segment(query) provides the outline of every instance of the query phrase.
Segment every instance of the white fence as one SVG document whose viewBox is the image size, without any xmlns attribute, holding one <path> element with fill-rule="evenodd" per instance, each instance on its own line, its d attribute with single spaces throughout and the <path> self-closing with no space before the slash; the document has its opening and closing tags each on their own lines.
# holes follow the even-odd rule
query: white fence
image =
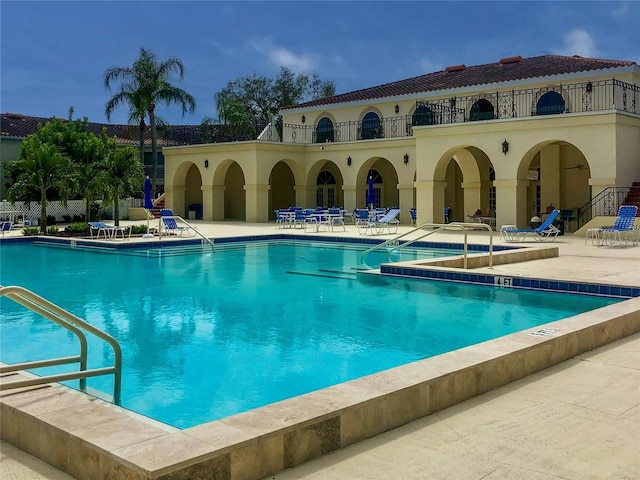
<svg viewBox="0 0 640 480">
<path fill-rule="evenodd" d="M 0 220 L 12 220 L 12 217 L 20 216 L 24 215 L 24 219 L 34 224 L 40 219 L 41 209 L 40 203 L 36 202 L 32 202 L 28 205 L 24 202 L 16 202 L 13 204 L 7 201 L 0 201 Z M 66 208 L 58 201 L 47 202 L 47 216 L 54 216 L 57 222 L 64 222 L 66 216 L 72 218 L 85 215 L 85 200 L 69 200 Z M 120 200 L 120 218 L 123 219 L 128 216 L 128 204 L 127 200 Z M 113 218 L 113 210 L 112 205 L 107 205 L 100 201 L 95 202 L 100 204 L 107 217 Z"/>
</svg>

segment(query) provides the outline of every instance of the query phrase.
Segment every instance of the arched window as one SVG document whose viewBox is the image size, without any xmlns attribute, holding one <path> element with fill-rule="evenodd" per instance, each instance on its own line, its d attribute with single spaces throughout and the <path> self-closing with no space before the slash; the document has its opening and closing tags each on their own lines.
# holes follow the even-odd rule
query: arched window
<svg viewBox="0 0 640 480">
<path fill-rule="evenodd" d="M 382 128 L 380 118 L 375 112 L 368 112 L 363 118 L 361 126 L 361 139 L 367 139 L 382 138 L 383 136 Z"/>
<path fill-rule="evenodd" d="M 490 120 L 495 118 L 494 109 L 492 103 L 485 99 L 480 99 L 475 102 L 472 106 L 470 112 L 470 121 Z"/>
<path fill-rule="evenodd" d="M 329 117 L 323 117 L 318 123 L 316 127 L 315 138 L 315 143 L 334 142 L 334 132 L 333 123 Z"/>
<path fill-rule="evenodd" d="M 565 102 L 562 96 L 558 93 L 554 91 L 549 91 L 540 97 L 537 103 L 536 110 L 536 115 L 544 115 L 564 113 L 565 109 Z"/>
<path fill-rule="evenodd" d="M 432 110 L 428 106 L 422 105 L 416 108 L 412 115 L 412 126 L 434 125 L 434 115 Z"/>
<path fill-rule="evenodd" d="M 317 177 L 317 185 L 335 185 L 336 181 L 335 177 L 331 172 L 326 170 L 321 170 L 323 171 L 320 171 Z"/>
</svg>

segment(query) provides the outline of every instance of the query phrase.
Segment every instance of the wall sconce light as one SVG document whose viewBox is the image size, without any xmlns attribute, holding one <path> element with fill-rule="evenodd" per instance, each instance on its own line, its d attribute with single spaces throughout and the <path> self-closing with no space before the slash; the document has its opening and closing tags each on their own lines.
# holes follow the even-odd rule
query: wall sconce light
<svg viewBox="0 0 640 480">
<path fill-rule="evenodd" d="M 306 120 L 305 114 L 304 116 L 303 114 L 301 118 L 302 124 L 305 124 Z"/>
<path fill-rule="evenodd" d="M 399 106 L 397 103 L 395 106 L 395 113 L 398 114 L 399 112 Z"/>
<path fill-rule="evenodd" d="M 404 160 L 404 164 L 407 165 L 409 161 L 409 157 L 408 153 L 405 153 L 403 158 Z"/>
<path fill-rule="evenodd" d="M 593 84 L 590 82 L 589 81 L 586 85 L 586 93 L 592 93 L 593 89 Z"/>
<path fill-rule="evenodd" d="M 205 158 L 204 163 L 205 168 L 208 168 L 209 166 L 209 162 L 207 158 L 206 160 Z"/>
<path fill-rule="evenodd" d="M 509 149 L 509 144 L 507 140 L 505 139 L 503 143 L 502 141 L 502 152 L 505 156 L 506 155 Z"/>
<path fill-rule="evenodd" d="M 347 158 L 347 166 L 350 167 L 352 163 L 352 159 L 349 155 Z"/>
</svg>

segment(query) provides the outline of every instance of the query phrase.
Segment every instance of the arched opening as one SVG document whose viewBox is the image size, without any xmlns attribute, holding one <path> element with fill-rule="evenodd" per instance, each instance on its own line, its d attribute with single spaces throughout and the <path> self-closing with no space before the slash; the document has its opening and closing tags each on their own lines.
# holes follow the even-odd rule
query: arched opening
<svg viewBox="0 0 640 480">
<path fill-rule="evenodd" d="M 245 182 L 244 174 L 238 163 L 234 162 L 229 167 L 225 175 L 224 186 L 224 218 L 231 220 L 238 220 L 242 221 L 246 220 L 246 197 L 244 188 Z"/>
<path fill-rule="evenodd" d="M 186 218 L 190 218 L 189 212 L 195 212 L 191 215 L 198 219 L 202 219 L 203 215 L 203 203 L 202 180 L 200 171 L 196 165 L 193 163 L 187 172 L 185 180 L 185 211 L 182 215 Z M 181 214 L 180 212 L 173 212 L 177 214 Z"/>
<path fill-rule="evenodd" d="M 554 91 L 549 91 L 540 97 L 537 103 L 536 108 L 536 115 L 546 115 L 563 113 L 565 110 L 565 101 L 563 97 L 558 93 Z"/>
<path fill-rule="evenodd" d="M 379 158 L 366 163 L 358 175 L 358 183 L 362 189 L 358 192 L 357 204 L 358 208 L 364 208 L 369 206 L 367 202 L 368 182 L 369 177 L 372 177 L 374 186 L 374 208 L 380 208 L 399 207 L 398 175 L 391 162 L 384 158 Z"/>
<path fill-rule="evenodd" d="M 490 120 L 495 118 L 494 105 L 493 107 L 492 103 L 485 99 L 480 99 L 475 102 L 472 106 L 470 112 L 470 121 Z"/>
<path fill-rule="evenodd" d="M 373 112 L 368 112 L 363 118 L 361 125 L 361 139 L 366 139 L 383 138 L 383 133 L 380 118 L 377 113 Z"/>
<path fill-rule="evenodd" d="M 333 123 L 330 118 L 326 117 L 321 118 L 316 127 L 315 136 L 315 143 L 319 143 L 334 142 L 334 132 Z"/>
<path fill-rule="evenodd" d="M 296 205 L 295 179 L 291 168 L 284 162 L 280 160 L 273 168 L 270 175 L 269 182 L 270 187 L 269 194 L 269 218 L 275 220 L 275 210 L 290 207 Z"/>
<path fill-rule="evenodd" d="M 316 185 L 317 186 L 316 193 L 316 206 L 327 208 L 338 206 L 337 201 L 337 183 L 335 175 L 330 170 L 322 170 L 317 174 Z"/>
</svg>

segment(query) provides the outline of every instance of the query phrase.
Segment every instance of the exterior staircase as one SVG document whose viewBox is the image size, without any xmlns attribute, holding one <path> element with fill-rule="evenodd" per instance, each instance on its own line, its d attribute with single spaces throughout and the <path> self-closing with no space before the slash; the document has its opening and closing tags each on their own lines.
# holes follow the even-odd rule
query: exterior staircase
<svg viewBox="0 0 640 480">
<path fill-rule="evenodd" d="M 633 182 L 630 190 L 627 194 L 624 200 L 623 205 L 634 205 L 638 206 L 638 211 L 637 216 L 640 216 L 640 182 Z"/>
<path fill-rule="evenodd" d="M 159 218 L 160 216 L 160 212 L 165 206 L 164 196 L 163 196 L 154 202 L 153 208 L 151 210 L 151 212 L 154 218 Z"/>
</svg>

